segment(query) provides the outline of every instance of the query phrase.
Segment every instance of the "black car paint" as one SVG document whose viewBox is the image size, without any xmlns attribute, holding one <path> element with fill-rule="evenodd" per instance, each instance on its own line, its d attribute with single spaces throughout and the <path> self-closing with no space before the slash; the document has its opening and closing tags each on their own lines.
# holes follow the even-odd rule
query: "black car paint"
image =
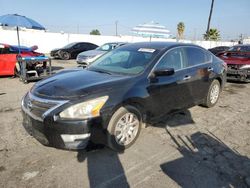
<svg viewBox="0 0 250 188">
<path fill-rule="evenodd" d="M 61 58 L 59 54 L 61 52 L 66 52 L 70 54 L 70 58 L 73 59 L 75 59 L 79 53 L 83 52 L 84 51 L 96 49 L 99 46 L 97 45 L 92 43 L 84 42 L 80 42 L 76 43 L 72 46 L 68 48 L 63 48 L 65 47 L 61 48 L 55 49 L 50 52 L 50 56 L 53 57 L 57 58 Z M 77 47 L 78 46 L 80 47 Z"/>
<path fill-rule="evenodd" d="M 135 105 L 140 110 L 143 115 L 143 121 L 147 122 L 173 111 L 178 110 L 202 103 L 208 91 L 209 86 L 213 79 L 218 79 L 223 87 L 225 79 L 225 71 L 218 58 L 213 57 L 213 62 L 206 63 L 176 71 L 173 75 L 154 77 L 152 71 L 155 65 L 163 55 L 169 50 L 178 47 L 193 47 L 202 48 L 194 45 L 173 43 L 139 43 L 130 45 L 123 48 L 128 48 L 137 49 L 141 47 L 146 48 L 153 48 L 159 51 L 158 55 L 154 58 L 145 71 L 137 75 L 129 76 L 130 75 L 107 74 L 80 68 L 78 69 L 61 71 L 61 72 L 45 80 L 39 82 L 32 88 L 31 93 L 36 96 L 48 99 L 52 99 L 69 100 L 69 102 L 52 111 L 45 117 L 44 122 L 46 128 L 42 130 L 50 130 L 48 135 L 58 132 L 58 127 L 62 124 L 63 131 L 59 131 L 61 133 L 65 132 L 75 134 L 80 133 L 66 125 L 71 124 L 80 126 L 83 133 L 91 132 L 92 140 L 97 143 L 105 143 L 105 136 L 108 123 L 112 115 L 117 109 L 125 104 Z M 105 95 L 110 97 L 101 110 L 99 117 L 85 120 L 63 120 L 58 117 L 58 114 L 69 106 Z M 62 148 L 61 143 L 59 146 L 54 143 L 51 145 Z M 190 75 L 191 79 L 184 79 Z M 211 71 L 207 70 L 210 68 L 214 69 Z"/>
</svg>

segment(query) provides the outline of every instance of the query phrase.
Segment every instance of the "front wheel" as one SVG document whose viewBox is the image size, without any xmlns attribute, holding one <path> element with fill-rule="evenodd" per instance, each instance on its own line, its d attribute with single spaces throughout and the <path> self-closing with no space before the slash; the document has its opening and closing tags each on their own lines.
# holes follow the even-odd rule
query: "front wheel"
<svg viewBox="0 0 250 188">
<path fill-rule="evenodd" d="M 135 108 L 135 107 L 127 105 L 129 106 L 120 107 L 113 115 L 108 125 L 108 131 L 107 140 L 108 146 L 112 149 L 116 151 L 123 151 L 123 150 L 128 148 L 135 142 L 138 137 L 139 136 L 142 124 L 142 120 L 140 112 Z"/>
<path fill-rule="evenodd" d="M 203 105 L 209 108 L 214 106 L 218 101 L 220 94 L 221 90 L 221 86 L 219 81 L 217 80 L 213 80 L 209 88 L 208 93 L 205 99 L 205 103 Z"/>
<path fill-rule="evenodd" d="M 16 77 L 20 77 L 21 72 L 21 68 L 19 63 L 17 62 L 14 69 L 14 76 Z"/>
</svg>

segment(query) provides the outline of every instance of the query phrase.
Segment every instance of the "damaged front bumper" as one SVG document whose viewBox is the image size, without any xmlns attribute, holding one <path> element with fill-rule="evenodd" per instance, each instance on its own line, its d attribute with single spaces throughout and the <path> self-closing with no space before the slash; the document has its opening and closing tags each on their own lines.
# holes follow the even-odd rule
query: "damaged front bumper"
<svg viewBox="0 0 250 188">
<path fill-rule="evenodd" d="M 44 100 L 36 97 L 29 93 L 22 99 L 22 105 L 23 125 L 27 132 L 35 138 L 44 145 L 64 149 L 84 149 L 87 145 L 89 141 L 91 136 L 90 129 L 92 120 L 71 120 L 69 121 L 57 119 L 54 118 L 53 108 L 57 108 L 59 105 L 54 103 L 59 101 Z"/>
<path fill-rule="evenodd" d="M 227 80 L 241 81 L 246 82 L 250 81 L 250 68 L 246 69 L 233 69 L 229 67 L 228 66 L 227 75 Z"/>
</svg>

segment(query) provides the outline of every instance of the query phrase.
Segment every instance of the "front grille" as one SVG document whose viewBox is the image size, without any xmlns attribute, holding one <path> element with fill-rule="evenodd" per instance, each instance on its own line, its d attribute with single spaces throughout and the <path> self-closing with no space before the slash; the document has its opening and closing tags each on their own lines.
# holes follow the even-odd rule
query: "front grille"
<svg viewBox="0 0 250 188">
<path fill-rule="evenodd" d="M 26 110 L 31 115 L 37 119 L 42 120 L 43 118 L 44 113 L 48 111 L 61 104 L 65 101 L 60 101 L 50 100 L 39 98 L 35 96 L 30 93 L 27 93 L 23 100 L 23 106 Z"/>
<path fill-rule="evenodd" d="M 239 68 L 243 65 L 233 64 L 227 64 L 228 68 L 231 69 L 236 70 L 241 69 Z"/>
</svg>

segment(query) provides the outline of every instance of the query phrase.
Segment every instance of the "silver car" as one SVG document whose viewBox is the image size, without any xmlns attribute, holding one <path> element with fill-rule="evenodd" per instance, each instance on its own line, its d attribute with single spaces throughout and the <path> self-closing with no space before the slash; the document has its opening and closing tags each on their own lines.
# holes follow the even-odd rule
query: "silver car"
<svg viewBox="0 0 250 188">
<path fill-rule="evenodd" d="M 93 50 L 86 51 L 79 53 L 76 60 L 78 64 L 80 64 L 84 66 L 86 66 L 90 64 L 99 57 L 105 53 L 114 49 L 120 46 L 127 44 L 128 43 L 122 42 L 114 42 L 110 43 L 106 43 L 103 45 Z"/>
</svg>

